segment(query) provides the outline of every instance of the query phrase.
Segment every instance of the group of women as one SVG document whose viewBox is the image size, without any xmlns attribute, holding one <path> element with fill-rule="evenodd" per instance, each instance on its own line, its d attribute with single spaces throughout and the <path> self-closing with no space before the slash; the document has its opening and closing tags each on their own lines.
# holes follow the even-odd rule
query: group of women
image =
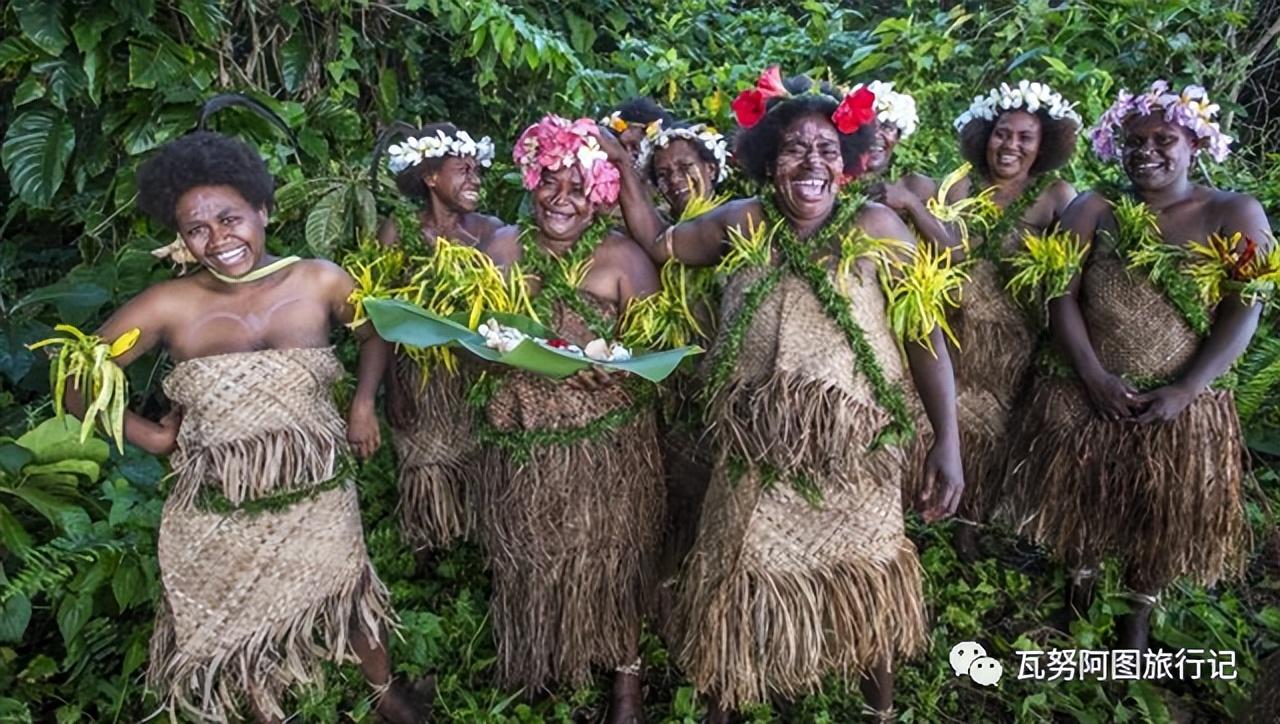
<svg viewBox="0 0 1280 724">
<path fill-rule="evenodd" d="M 329 394 L 342 371 L 328 340 L 334 327 L 353 321 L 353 278 L 329 261 L 273 258 L 264 247 L 273 183 L 257 153 L 229 137 L 201 131 L 167 144 L 138 171 L 141 208 L 178 233 L 204 270 L 145 290 L 99 330 L 105 342 L 141 330 L 121 365 L 160 345 L 178 362 L 164 385 L 175 410 L 157 423 L 129 414 L 124 434 L 139 447 L 172 457 L 176 478 L 163 515 L 159 550 L 164 599 L 153 642 L 149 681 L 165 702 L 200 718 L 227 719 L 244 703 L 259 721 L 281 721 L 285 688 L 317 676 L 319 661 L 355 658 L 380 694 L 378 712 L 393 722 L 421 718 L 413 688 L 391 679 L 385 639 L 393 614 L 364 547 L 348 451 L 365 458 L 380 444 L 374 397 L 389 370 L 386 405 L 400 462 L 402 533 L 416 548 L 436 548 L 466 536 L 482 543 L 493 578 L 491 612 L 501 686 L 532 693 L 614 671 L 609 722 L 642 720 L 640 629 L 653 626 L 720 722 L 744 704 L 813 691 L 828 674 L 859 680 L 871 716 L 890 715 L 894 665 L 927 646 L 921 565 L 902 518 L 912 504 L 931 522 L 960 510 L 968 521 L 1004 520 L 1048 547 L 1074 571 L 1073 604 L 1082 607 L 1099 564 L 1110 555 L 1120 560 L 1134 601 L 1118 647 L 1145 648 L 1147 615 L 1161 589 L 1181 575 L 1208 585 L 1238 569 L 1243 553 L 1241 438 L 1229 388 L 1218 383 L 1255 330 L 1271 232 L 1256 200 L 1191 181 L 1196 159 L 1226 156 L 1227 142 L 1201 89 L 1124 91 L 1090 134 L 1097 153 L 1122 164 L 1130 186 L 1080 194 L 1055 174 L 1073 155 L 1082 121 L 1064 97 L 1039 83 L 1003 85 L 978 98 L 955 123 L 968 171 L 940 182 L 894 165 L 894 148 L 917 128 L 915 101 L 885 82 L 845 89 L 799 77 L 784 79 L 775 66 L 736 99 L 733 143 L 704 123 L 677 121 L 650 100 L 631 100 L 602 122 L 548 115 L 521 133 L 512 153 L 530 195 L 529 218 L 508 224 L 477 208 L 494 145 L 446 122 L 428 126 L 388 149 L 389 166 L 418 214 L 379 233 L 385 244 L 468 246 L 529 283 L 530 309 L 567 344 L 619 339 L 640 299 L 679 292 L 663 281 L 714 268 L 714 302 L 684 299 L 706 334 L 707 355 L 657 388 L 634 377 L 591 370 L 560 382 L 529 372 L 467 365 L 426 370 L 361 325 L 357 383 L 345 424 Z M 756 196 L 725 201 L 715 191 L 733 173 L 759 185 Z M 1188 288 L 1193 263 L 1217 284 Z"/>
</svg>

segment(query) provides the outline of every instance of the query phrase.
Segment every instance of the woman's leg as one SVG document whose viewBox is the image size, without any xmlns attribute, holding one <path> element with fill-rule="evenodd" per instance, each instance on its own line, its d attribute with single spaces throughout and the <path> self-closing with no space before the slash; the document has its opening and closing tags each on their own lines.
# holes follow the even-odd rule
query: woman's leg
<svg viewBox="0 0 1280 724">
<path fill-rule="evenodd" d="M 376 710 L 378 714 L 393 724 L 417 724 L 426 720 L 425 712 L 414 702 L 407 689 L 398 682 L 392 682 L 390 658 L 387 647 L 378 640 L 386 641 L 384 636 L 375 641 L 358 621 L 353 620 L 351 626 L 351 646 L 359 661 L 361 671 L 372 686 L 381 693 Z"/>
<path fill-rule="evenodd" d="M 608 724 L 643 724 L 643 700 L 641 682 L 642 663 L 638 653 L 638 641 L 633 639 L 628 648 L 628 659 L 633 660 L 633 664 L 617 668 L 611 692 L 611 698 L 607 720 Z"/>
</svg>

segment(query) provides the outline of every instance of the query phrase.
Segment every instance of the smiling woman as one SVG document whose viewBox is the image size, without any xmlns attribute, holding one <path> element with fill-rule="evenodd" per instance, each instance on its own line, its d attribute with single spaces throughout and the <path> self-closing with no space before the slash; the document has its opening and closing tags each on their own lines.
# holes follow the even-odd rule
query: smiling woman
<svg viewBox="0 0 1280 724">
<path fill-rule="evenodd" d="M 891 248 L 910 248 L 911 233 L 891 210 L 840 189 L 863 170 L 874 127 L 874 95 L 865 89 L 849 94 L 801 76 L 783 81 L 776 65 L 732 104 L 741 126 L 734 151 L 743 170 L 767 189 L 759 197 L 733 201 L 671 228 L 647 245 L 651 257 L 716 268 L 727 276 L 720 330 L 709 354 L 708 417 L 715 464 L 694 543 L 679 579 L 672 648 L 695 685 L 719 703 L 713 721 L 724 721 L 727 710 L 778 695 L 789 698 L 819 687 L 826 674 L 861 675 L 869 704 L 882 715 L 891 707 L 893 660 L 920 650 L 926 637 L 917 551 L 904 534 L 900 491 L 904 476 L 915 474 L 910 376 L 914 377 L 937 440 L 926 459 L 928 518 L 942 517 L 954 509 L 962 486 L 949 361 L 937 329 L 929 333 L 937 357 L 918 342 L 904 342 L 911 369 L 904 365 L 890 325 L 882 283 L 893 284 Z M 624 211 L 631 223 L 636 199 L 623 195 Z"/>
<path fill-rule="evenodd" d="M 469 473 L 474 470 L 474 439 L 471 412 L 463 397 L 470 382 L 470 369 L 424 368 L 407 355 L 399 352 L 392 361 L 386 399 L 389 421 L 398 458 L 399 510 L 402 536 L 417 549 L 442 548 L 470 531 L 473 521 L 465 502 Z M 437 238 L 484 250 L 505 222 L 478 211 L 483 173 L 491 164 L 495 147 L 487 136 L 478 140 L 449 122 L 426 125 L 388 148 L 388 166 L 402 195 L 418 204 L 410 226 L 398 227 L 399 217 L 388 218 L 378 233 L 382 243 L 434 250 Z"/>
<path fill-rule="evenodd" d="M 1117 648 L 1142 649 L 1147 645 L 1149 616 L 1161 590 L 1182 576 L 1206 587 L 1242 571 L 1247 533 L 1242 496 L 1244 450 L 1232 387 L 1224 375 L 1247 346 L 1258 324 L 1262 294 L 1252 283 L 1277 272 L 1280 260 L 1270 249 L 1271 230 L 1260 203 L 1250 196 L 1194 183 L 1188 173 L 1201 154 L 1224 159 L 1230 140 L 1214 121 L 1218 109 L 1196 85 L 1174 94 L 1163 80 L 1136 95 L 1124 90 L 1091 133 L 1095 151 L 1105 160 L 1121 161 L 1132 188 L 1083 193 L 1064 213 L 1061 225 L 1088 247 L 1088 255 L 1066 290 L 1049 308 L 1054 337 L 1067 362 L 1069 375 L 1046 375 L 1036 380 L 1018 437 L 1009 487 L 1026 532 L 1078 571 L 1077 581 L 1088 581 L 1105 558 L 1118 557 L 1130 595 L 1129 614 L 1119 619 Z M 1088 609 L 1084 595 L 1075 596 L 1077 614 Z"/>
<path fill-rule="evenodd" d="M 384 690 L 378 709 L 395 722 L 417 721 L 404 689 L 392 684 L 383 628 L 392 618 L 387 593 L 372 568 L 363 541 L 350 455 L 369 457 L 380 444 L 373 400 L 388 356 L 385 343 L 367 334 L 362 344 L 357 389 L 345 424 L 330 396 L 343 371 L 329 342 L 331 329 L 351 320 L 351 278 L 328 261 L 273 258 L 263 251 L 273 184 L 263 161 L 245 144 L 217 133 L 196 132 L 164 146 L 138 170 L 139 206 L 177 232 L 204 270 L 148 288 L 112 315 L 99 331 L 108 340 L 137 327 L 137 342 L 114 360 L 123 367 L 157 346 L 178 361 L 163 386 L 175 409 L 157 423 L 127 412 L 123 432 L 132 443 L 155 454 L 170 454 L 174 475 L 161 519 L 157 552 L 163 596 L 152 639 L 148 682 L 167 707 L 203 719 L 228 720 L 245 704 L 257 721 L 283 720 L 282 695 L 293 685 L 318 679 L 323 661 L 358 660 L 371 683 Z M 68 407 L 82 409 L 83 402 L 72 392 Z"/>
</svg>

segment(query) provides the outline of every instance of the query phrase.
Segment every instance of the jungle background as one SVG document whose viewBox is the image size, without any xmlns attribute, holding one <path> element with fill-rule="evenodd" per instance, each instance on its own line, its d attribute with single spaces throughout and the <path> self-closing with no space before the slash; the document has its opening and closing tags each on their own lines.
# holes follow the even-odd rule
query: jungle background
<svg viewBox="0 0 1280 724">
<path fill-rule="evenodd" d="M 130 447 L 120 454 L 101 441 L 78 444 L 74 429 L 52 421 L 47 359 L 24 348 L 63 320 L 89 329 L 138 291 L 175 273 L 149 252 L 174 240 L 135 209 L 135 168 L 157 146 L 195 128 L 200 102 L 218 91 L 243 91 L 276 111 L 290 127 L 288 135 L 241 108 L 218 112 L 210 125 L 256 143 L 279 182 L 270 249 L 336 258 L 371 232 L 397 196 L 387 175 L 368 176 L 375 137 L 389 122 L 449 119 L 500 144 L 481 207 L 513 219 L 523 195 L 508 152 L 517 132 L 544 111 L 599 117 L 617 100 L 647 92 L 682 115 L 731 129 L 728 102 L 768 64 L 843 81 L 890 79 L 919 102 L 922 127 L 898 149 L 898 165 L 940 177 L 958 163 L 952 121 L 974 95 L 1003 80 L 1043 79 L 1075 101 L 1087 122 L 1097 118 L 1121 87 L 1138 88 L 1158 77 L 1206 85 L 1238 143 L 1228 163 L 1198 170 L 1216 184 L 1254 193 L 1275 220 L 1280 209 L 1279 0 L 1089 0 L 1085 2 L 733 2 L 729 0 L 312 0 L 292 4 L 269 0 L 10 0 L 0 15 L 0 125 L 3 129 L 0 243 L 0 721 L 136 721 L 155 710 L 140 683 L 158 588 L 155 549 L 165 463 Z M 1169 591 L 1153 623 L 1156 645 L 1237 651 L 1238 679 L 1157 682 L 1017 682 L 1015 648 L 1107 648 L 1124 600 L 1112 573 L 1088 618 L 1064 632 L 1046 623 L 1061 598 L 1064 572 L 1008 534 L 991 533 L 981 563 L 958 564 L 946 528 L 911 524 L 926 569 L 933 649 L 899 671 L 897 705 L 902 721 L 1221 721 L 1244 710 L 1260 658 L 1280 648 L 1280 548 L 1272 534 L 1280 511 L 1280 407 L 1272 385 L 1280 376 L 1280 335 L 1269 313 L 1241 367 L 1240 405 L 1254 466 L 1247 492 L 1255 555 L 1243 580 L 1208 591 L 1182 584 Z M 368 547 L 402 617 L 392 655 L 401 676 L 436 676 L 436 717 L 464 721 L 589 721 L 604 711 L 608 681 L 531 700 L 491 686 L 494 651 L 486 619 L 487 578 L 479 552 L 466 544 L 420 561 L 398 538 L 393 453 L 386 445 L 359 473 Z M 651 634 L 644 641 L 650 721 L 696 722 L 705 707 Z M 354 667 L 333 668 L 325 686 L 298 694 L 303 721 L 371 721 L 369 691 Z M 748 721 L 856 722 L 862 704 L 855 687 L 832 681 L 823 694 L 744 712 Z M 954 642 L 978 639 L 1007 669 L 999 687 L 985 688 L 951 674 L 946 655 Z M 152 356 L 129 368 L 135 408 L 157 414 L 166 359 Z M 1098 164 L 1083 144 L 1066 176 L 1083 189 L 1117 173 Z"/>
</svg>

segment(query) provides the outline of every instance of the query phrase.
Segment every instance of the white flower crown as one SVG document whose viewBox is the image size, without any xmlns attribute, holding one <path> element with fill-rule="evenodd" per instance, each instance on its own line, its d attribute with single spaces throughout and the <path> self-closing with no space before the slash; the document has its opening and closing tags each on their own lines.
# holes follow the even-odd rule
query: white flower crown
<svg viewBox="0 0 1280 724">
<path fill-rule="evenodd" d="M 893 82 L 874 80 L 864 86 L 877 98 L 874 106 L 878 121 L 891 123 L 898 127 L 901 139 L 908 137 L 917 129 L 919 121 L 916 103 L 913 96 L 893 90 Z M 850 92 L 855 92 L 865 85 L 857 83 Z"/>
<path fill-rule="evenodd" d="M 694 124 L 690 126 L 664 129 L 660 120 L 646 126 L 646 135 L 641 144 L 641 149 L 636 164 L 639 169 L 646 169 L 656 148 L 666 148 L 673 139 L 685 140 L 704 147 L 711 152 L 717 163 L 717 172 L 716 183 L 721 183 L 727 178 L 730 172 L 727 143 L 726 138 L 714 128 L 704 123 Z"/>
<path fill-rule="evenodd" d="M 1003 82 L 999 88 L 993 88 L 985 95 L 976 96 L 968 109 L 954 120 L 955 130 L 960 131 L 970 122 L 976 119 L 991 121 L 1001 112 L 1015 109 L 1035 113 L 1043 109 L 1052 119 L 1071 121 L 1078 129 L 1082 124 L 1081 116 L 1073 110 L 1073 104 L 1065 100 L 1062 95 L 1054 91 L 1047 84 L 1022 80 L 1013 88 Z"/>
<path fill-rule="evenodd" d="M 487 135 L 478 141 L 474 140 L 466 131 L 458 130 L 453 138 L 448 137 L 441 129 L 435 136 L 407 137 L 403 143 L 390 145 L 387 150 L 389 171 L 396 174 L 429 158 L 440 158 L 450 155 L 460 157 L 474 157 L 484 167 L 490 166 L 495 153 L 495 146 Z"/>
</svg>

